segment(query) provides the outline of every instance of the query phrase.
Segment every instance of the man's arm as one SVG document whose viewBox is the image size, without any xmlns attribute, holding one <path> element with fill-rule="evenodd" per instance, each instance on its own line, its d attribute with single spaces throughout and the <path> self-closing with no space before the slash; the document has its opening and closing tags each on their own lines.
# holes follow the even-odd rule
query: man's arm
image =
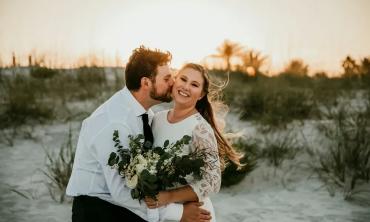
<svg viewBox="0 0 370 222">
<path fill-rule="evenodd" d="M 194 202 L 186 202 L 188 203 L 180 204 L 173 204 L 175 203 L 170 204 L 165 207 L 159 208 L 160 214 L 160 221 L 171 220 L 171 221 L 192 222 L 208 222 L 211 220 L 211 216 L 210 212 L 201 208 L 202 204 L 204 203 Z M 182 208 L 177 208 L 180 207 Z"/>
<path fill-rule="evenodd" d="M 184 211 L 181 219 L 180 222 L 209 222 L 212 218 L 210 212 L 201 208 L 200 208 L 203 204 L 204 203 L 194 202 L 189 202 L 185 204 L 184 205 Z"/>
<path fill-rule="evenodd" d="M 106 182 L 107 186 L 112 198 L 112 201 L 116 204 L 126 208 L 132 211 L 142 217 L 146 217 L 145 206 L 141 205 L 139 201 L 132 199 L 129 188 L 125 184 L 124 180 L 118 173 L 117 169 L 112 169 L 108 164 L 108 159 L 111 152 L 117 152 L 116 148 L 114 147 L 113 134 L 114 130 L 118 130 L 121 144 L 124 148 L 128 148 L 128 136 L 131 132 L 129 128 L 123 124 L 116 124 L 107 126 L 99 132 L 93 141 L 91 145 L 96 152 L 96 157 L 102 169 Z"/>
</svg>

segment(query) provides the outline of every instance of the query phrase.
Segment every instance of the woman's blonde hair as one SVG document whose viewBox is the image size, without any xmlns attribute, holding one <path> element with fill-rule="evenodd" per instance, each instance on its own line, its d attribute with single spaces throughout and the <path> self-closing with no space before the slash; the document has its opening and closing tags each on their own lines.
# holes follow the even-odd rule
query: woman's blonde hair
<svg viewBox="0 0 370 222">
<path fill-rule="evenodd" d="M 239 167 L 243 165 L 240 162 L 242 155 L 235 150 L 229 143 L 222 133 L 224 126 L 220 126 L 221 120 L 216 119 L 214 111 L 216 106 L 226 106 L 219 100 L 213 100 L 217 98 L 217 90 L 210 90 L 210 79 L 207 70 L 202 66 L 198 64 L 192 63 L 186 63 L 179 71 L 189 68 L 197 71 L 201 73 L 204 79 L 203 90 L 204 95 L 196 104 L 196 109 L 211 126 L 213 128 L 217 142 L 221 166 L 222 171 L 225 167 L 225 161 L 229 160 L 235 164 Z"/>
</svg>

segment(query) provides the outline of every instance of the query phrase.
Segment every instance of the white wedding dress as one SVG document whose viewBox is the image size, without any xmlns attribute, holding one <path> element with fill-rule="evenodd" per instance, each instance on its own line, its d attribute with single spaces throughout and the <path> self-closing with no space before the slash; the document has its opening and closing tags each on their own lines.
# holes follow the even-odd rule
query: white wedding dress
<svg viewBox="0 0 370 222">
<path fill-rule="evenodd" d="M 216 221 L 214 209 L 211 201 L 209 197 L 210 193 L 216 193 L 219 191 L 221 183 L 221 173 L 217 142 L 212 128 L 206 120 L 198 113 L 192 115 L 181 121 L 174 123 L 169 123 L 167 116 L 169 111 L 167 110 L 155 114 L 152 125 L 152 129 L 154 137 L 154 146 L 162 146 L 167 139 L 171 144 L 181 139 L 184 135 L 188 135 L 192 137 L 190 144 L 184 147 L 183 154 L 185 155 L 197 149 L 203 152 L 204 151 L 206 162 L 204 169 L 204 174 L 201 180 L 197 180 L 188 176 L 187 181 L 199 198 L 199 201 L 204 202 L 203 208 L 211 212 L 212 218 L 212 222 Z"/>
</svg>

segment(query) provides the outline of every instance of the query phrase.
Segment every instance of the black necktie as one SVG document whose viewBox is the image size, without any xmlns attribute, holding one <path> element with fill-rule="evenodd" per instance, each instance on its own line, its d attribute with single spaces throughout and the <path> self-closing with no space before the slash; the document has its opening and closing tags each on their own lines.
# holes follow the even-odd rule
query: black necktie
<svg viewBox="0 0 370 222">
<path fill-rule="evenodd" d="M 154 139 L 153 138 L 153 134 L 150 125 L 149 126 L 148 114 L 144 113 L 146 114 L 142 114 L 143 127 L 144 137 L 144 147 L 148 149 L 150 149 L 152 147 Z"/>
</svg>

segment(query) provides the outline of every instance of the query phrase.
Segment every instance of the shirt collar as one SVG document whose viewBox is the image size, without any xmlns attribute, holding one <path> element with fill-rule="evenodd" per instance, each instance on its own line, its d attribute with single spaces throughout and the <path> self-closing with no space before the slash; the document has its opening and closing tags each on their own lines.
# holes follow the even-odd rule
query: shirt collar
<svg viewBox="0 0 370 222">
<path fill-rule="evenodd" d="M 128 104 L 131 109 L 135 115 L 136 116 L 138 117 L 145 113 L 148 113 L 149 121 L 151 121 L 151 120 L 154 115 L 153 111 L 151 109 L 145 110 L 145 109 L 136 99 L 128 89 L 129 88 L 125 87 L 121 90 L 121 95 L 124 97 Z"/>
</svg>

